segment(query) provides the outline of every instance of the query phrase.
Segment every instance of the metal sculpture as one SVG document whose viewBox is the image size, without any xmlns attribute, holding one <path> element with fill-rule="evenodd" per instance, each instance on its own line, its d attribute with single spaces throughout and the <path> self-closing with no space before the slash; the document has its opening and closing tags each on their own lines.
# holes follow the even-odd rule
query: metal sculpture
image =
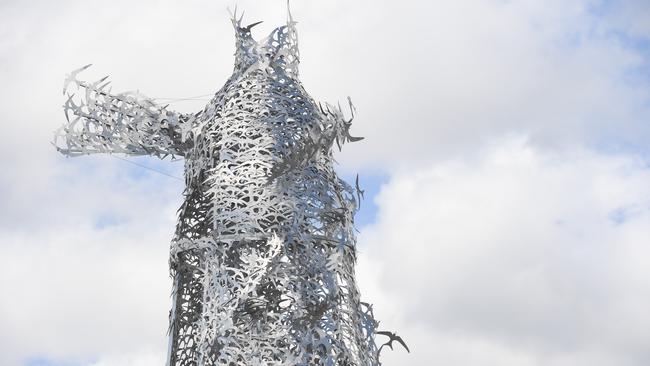
<svg viewBox="0 0 650 366">
<path fill-rule="evenodd" d="M 170 313 L 170 340 L 168 365 L 378 365 L 378 349 L 374 342 L 376 322 L 369 305 L 360 301 L 354 274 L 356 252 L 353 219 L 359 192 L 338 177 L 333 169 L 332 146 L 360 140 L 349 133 L 352 118 L 346 119 L 341 107 L 316 103 L 306 92 L 298 79 L 299 56 L 295 23 L 289 12 L 287 24 L 274 29 L 268 37 L 258 42 L 251 37 L 251 28 L 258 23 L 243 26 L 235 11 L 232 20 L 236 33 L 236 60 L 233 74 L 202 111 L 194 114 L 180 114 L 157 104 L 151 99 L 135 93 L 111 94 L 106 78 L 90 83 L 78 80 L 76 75 L 90 65 L 75 71 L 66 78 L 64 90 L 68 97 L 64 107 L 68 123 L 57 132 L 54 142 L 58 150 L 68 156 L 102 153 L 183 157 L 185 161 L 185 199 L 180 209 L 176 232 L 171 244 L 170 269 L 173 280 L 173 307 Z M 77 86 L 77 91 L 69 92 L 70 86 Z M 354 108 L 350 102 L 350 112 L 354 118 Z"/>
</svg>

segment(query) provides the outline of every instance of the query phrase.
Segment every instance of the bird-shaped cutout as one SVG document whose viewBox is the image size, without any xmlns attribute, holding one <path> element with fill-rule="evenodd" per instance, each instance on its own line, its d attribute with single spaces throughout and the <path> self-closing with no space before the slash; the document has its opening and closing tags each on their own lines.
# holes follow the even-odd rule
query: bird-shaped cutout
<svg viewBox="0 0 650 366">
<path fill-rule="evenodd" d="M 385 336 L 389 337 L 389 341 L 381 345 L 381 346 L 378 351 L 378 356 L 384 346 L 390 347 L 392 351 L 393 349 L 393 342 L 395 341 L 399 342 L 410 354 L 410 351 L 408 347 L 402 338 L 395 333 L 394 332 L 386 331 L 377 331 L 376 334 L 384 335 Z"/>
</svg>

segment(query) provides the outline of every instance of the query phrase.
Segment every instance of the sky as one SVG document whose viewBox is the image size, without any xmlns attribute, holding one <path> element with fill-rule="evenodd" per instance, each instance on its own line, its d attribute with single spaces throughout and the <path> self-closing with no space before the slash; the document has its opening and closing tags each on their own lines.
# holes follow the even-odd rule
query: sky
<svg viewBox="0 0 650 366">
<path fill-rule="evenodd" d="M 358 248 L 357 278 L 363 301 L 373 303 L 380 329 L 395 331 L 410 345 L 411 353 L 399 348 L 382 354 L 383 365 L 562 366 L 642 366 L 650 364 L 650 133 L 650 3 L 645 0 L 459 0 L 455 1 L 387 0 L 328 1 L 294 0 L 291 8 L 298 25 L 301 55 L 300 78 L 313 99 L 334 103 L 351 97 L 358 111 L 351 132 L 366 139 L 346 146 L 336 156 L 338 173 L 353 184 L 357 172 L 367 195 L 357 216 Z M 69 71 L 92 62 L 93 66 L 79 76 L 91 81 L 110 74 L 114 91 L 137 90 L 159 100 L 200 97 L 170 104 L 180 112 L 198 111 L 233 72 L 234 35 L 227 10 L 237 4 L 249 22 L 266 21 L 252 31 L 260 39 L 286 19 L 284 0 L 208 1 L 204 0 L 0 1 L 0 140 L 0 364 L 10 366 L 69 366 L 160 365 L 165 362 L 171 283 L 168 273 L 168 250 L 182 196 L 182 162 L 143 157 L 128 159 L 149 169 L 109 156 L 62 157 L 51 146 L 53 131 L 64 123 L 62 82 Z"/>
</svg>

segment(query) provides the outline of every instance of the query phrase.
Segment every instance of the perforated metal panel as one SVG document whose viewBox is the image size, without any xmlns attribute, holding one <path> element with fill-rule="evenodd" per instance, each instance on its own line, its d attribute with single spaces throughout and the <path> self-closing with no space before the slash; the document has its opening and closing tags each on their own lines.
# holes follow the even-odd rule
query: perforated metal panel
<svg viewBox="0 0 650 366">
<path fill-rule="evenodd" d="M 378 365 L 378 351 L 374 341 L 376 323 L 370 306 L 360 301 L 354 273 L 356 255 L 353 222 L 359 192 L 338 177 L 333 168 L 332 147 L 361 139 L 349 136 L 351 118 L 345 119 L 342 107 L 316 103 L 306 92 L 298 79 L 299 57 L 295 24 L 290 14 L 286 25 L 277 28 L 264 40 L 257 42 L 235 13 L 232 20 L 236 33 L 236 60 L 233 74 L 202 111 L 195 114 L 180 114 L 158 105 L 151 99 L 131 93 L 112 94 L 105 79 L 91 84 L 77 79 L 78 69 L 68 77 L 64 91 L 68 97 L 64 107 L 69 122 L 58 131 L 55 144 L 62 153 L 72 156 L 94 153 L 121 153 L 131 155 L 177 156 L 185 159 L 185 199 L 180 209 L 176 233 L 171 245 L 170 267 L 174 283 L 174 303 L 170 318 L 169 365 Z M 349 115 L 353 117 L 354 109 L 351 102 Z"/>
</svg>

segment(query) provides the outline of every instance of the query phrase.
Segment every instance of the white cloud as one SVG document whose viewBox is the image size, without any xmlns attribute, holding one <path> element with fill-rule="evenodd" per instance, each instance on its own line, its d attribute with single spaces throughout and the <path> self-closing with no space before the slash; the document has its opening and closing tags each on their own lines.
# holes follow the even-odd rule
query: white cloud
<svg viewBox="0 0 650 366">
<path fill-rule="evenodd" d="M 641 0 L 617 0 L 603 3 L 604 11 L 612 12 L 611 18 L 616 27 L 624 33 L 633 37 L 650 38 L 650 5 L 647 1 Z"/>
<path fill-rule="evenodd" d="M 650 134 L 645 116 L 649 115 L 647 79 L 638 78 L 638 69 L 649 65 L 642 51 L 622 43 L 619 36 L 621 29 L 613 19 L 595 14 L 590 1 L 460 1 L 448 2 L 402 1 L 398 2 L 367 2 L 336 19 L 341 25 L 315 42 L 304 45 L 305 53 L 317 51 L 317 57 L 305 58 L 305 84 L 311 88 L 319 88 L 317 94 L 334 100 L 340 92 L 350 93 L 360 113 L 353 131 L 368 138 L 363 144 L 350 145 L 340 161 L 355 164 L 393 167 L 472 153 L 492 138 L 511 132 L 526 133 L 537 144 L 554 148 L 566 148 L 578 143 L 594 146 L 631 144 L 644 149 Z M 338 41 L 329 47 L 323 47 L 325 36 Z M 309 59 L 320 59 L 319 69 L 310 67 Z M 312 36 L 306 27 L 305 38 Z M 339 79 L 338 83 L 321 82 Z"/>
<path fill-rule="evenodd" d="M 161 178 L 147 176 L 135 180 L 118 172 L 118 167 L 106 158 L 93 161 L 94 168 L 75 172 L 70 165 L 60 164 L 69 177 L 33 174 L 46 188 L 22 187 L 19 181 L 5 191 L 0 229 L 0 257 L 3 261 L 0 271 L 0 287 L 6 290 L 0 305 L 0 360 L 3 365 L 19 365 L 26 360 L 37 357 L 61 361 L 87 362 L 101 357 L 143 352 L 142 348 L 162 349 L 161 359 L 164 355 L 171 286 L 167 266 L 169 241 L 173 231 L 180 193 L 177 185 L 170 185 Z"/>
<path fill-rule="evenodd" d="M 650 268 L 647 264 L 650 247 L 650 170 L 633 156 L 608 156 L 585 150 L 562 154 L 542 153 L 522 139 L 511 138 L 486 151 L 478 160 L 452 160 L 415 171 L 405 171 L 395 175 L 378 196 L 379 222 L 363 231 L 360 239 L 363 257 L 360 267 L 361 289 L 370 289 L 366 299 L 375 302 L 379 318 L 386 317 L 382 327 L 397 330 L 412 346 L 413 354 L 390 354 L 390 364 L 564 365 L 646 365 L 650 360 L 646 341 L 650 336 L 650 320 L 646 310 L 650 305 Z"/>
<path fill-rule="evenodd" d="M 122 366 L 126 365 L 149 366 L 157 366 L 165 364 L 165 351 L 157 347 L 157 349 L 142 349 L 135 353 L 131 353 L 109 356 L 90 365 L 92 366 Z"/>
</svg>

